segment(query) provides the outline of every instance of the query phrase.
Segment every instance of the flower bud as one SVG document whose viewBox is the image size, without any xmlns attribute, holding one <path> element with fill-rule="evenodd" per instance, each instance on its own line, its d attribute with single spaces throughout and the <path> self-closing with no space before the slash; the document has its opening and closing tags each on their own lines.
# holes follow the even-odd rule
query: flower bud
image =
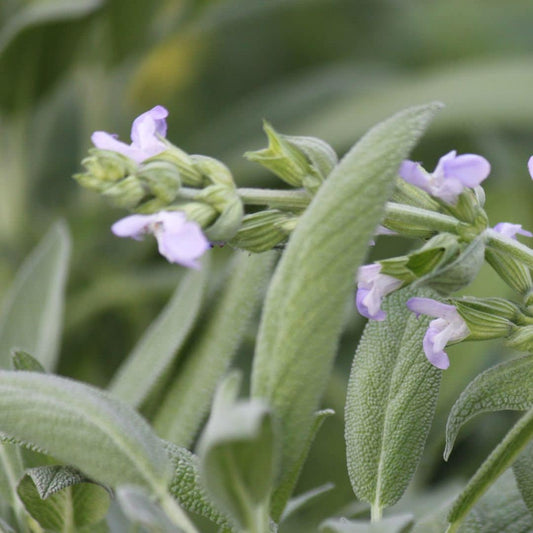
<svg viewBox="0 0 533 533">
<path fill-rule="evenodd" d="M 291 232 L 297 224 L 299 218 L 285 212 L 277 210 L 268 210 L 246 215 L 243 219 L 241 227 L 230 243 L 236 247 L 248 250 L 257 253 L 269 250 L 286 241 Z"/>
<path fill-rule="evenodd" d="M 441 294 L 445 296 L 457 291 L 471 283 L 477 275 L 483 264 L 484 260 L 485 243 L 483 237 L 478 237 L 463 248 L 455 259 L 441 263 L 439 267 L 427 275 L 419 279 L 415 284 L 429 286 Z"/>
<path fill-rule="evenodd" d="M 178 206 L 180 211 L 182 211 L 186 216 L 188 220 L 195 221 L 203 228 L 207 227 L 214 222 L 218 214 L 217 210 L 207 203 L 201 202 L 191 201 Z"/>
<path fill-rule="evenodd" d="M 525 326 L 515 326 L 512 331 L 511 335 L 506 339 L 506 344 L 512 347 L 517 350 L 525 352 L 533 352 L 533 325 L 527 325 Z"/>
<path fill-rule="evenodd" d="M 453 299 L 451 301 L 467 325 L 470 332 L 469 340 L 482 340 L 503 337 L 507 337 L 511 332 L 514 326 L 513 323 L 519 317 L 520 313 L 519 307 L 509 301 L 502 298 L 482 298 L 465 297 L 461 298 Z"/>
<path fill-rule="evenodd" d="M 214 223 L 204 229 L 205 235 L 212 241 L 226 241 L 232 238 L 240 227 L 244 214 L 244 208 L 241 200 L 234 188 L 218 184 L 209 186 L 201 191 L 196 197 L 196 199 L 205 202 L 216 210 L 218 215 Z"/>
<path fill-rule="evenodd" d="M 112 202 L 115 206 L 130 209 L 136 208 L 147 195 L 147 191 L 136 176 L 132 175 L 110 185 L 100 192 L 101 194 Z"/>
<path fill-rule="evenodd" d="M 228 187 L 235 188 L 235 184 L 231 173 L 227 166 L 215 159 L 207 156 L 197 155 L 190 156 L 195 168 L 211 183 L 221 185 Z"/>
<path fill-rule="evenodd" d="M 179 171 L 176 165 L 168 161 L 157 159 L 150 159 L 143 165 L 137 175 L 140 181 L 155 197 L 168 205 L 175 200 L 181 184 Z"/>
<path fill-rule="evenodd" d="M 395 202 L 413 206 L 433 211 L 439 211 L 439 204 L 425 191 L 407 182 L 403 178 L 398 177 L 395 182 L 395 188 L 391 200 Z"/>
<path fill-rule="evenodd" d="M 337 163 L 337 156 L 331 147 L 320 139 L 309 137 L 299 137 L 282 135 L 275 131 L 273 127 L 265 121 L 264 130 L 267 135 L 269 143 L 268 148 L 251 152 L 246 152 L 243 156 L 264 166 L 290 185 L 294 187 L 305 187 L 310 193 L 315 193 Z"/>
<path fill-rule="evenodd" d="M 522 263 L 509 254 L 487 247 L 485 253 L 485 257 L 487 261 L 503 281 L 516 291 L 523 296 L 529 294 L 533 287 L 533 283 L 529 269 Z"/>
<path fill-rule="evenodd" d="M 186 186 L 201 188 L 204 184 L 204 179 L 200 171 L 196 168 L 192 156 L 167 141 L 165 143 L 167 147 L 165 151 L 157 155 L 157 160 L 164 160 L 176 165 L 179 171 L 181 182 Z"/>
</svg>

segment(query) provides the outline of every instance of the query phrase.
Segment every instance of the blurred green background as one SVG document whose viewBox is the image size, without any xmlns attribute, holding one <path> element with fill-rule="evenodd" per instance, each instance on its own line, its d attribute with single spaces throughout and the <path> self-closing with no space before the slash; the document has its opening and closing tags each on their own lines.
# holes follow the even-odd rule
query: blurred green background
<svg viewBox="0 0 533 533">
<path fill-rule="evenodd" d="M 511 221 L 533 230 L 531 206 L 533 186 L 525 165 L 533 150 L 533 3 L 527 0 L 502 1 L 326 0 L 0 0 L 0 297 L 4 294 L 22 260 L 54 220 L 63 217 L 71 228 L 73 245 L 60 373 L 103 386 L 168 297 L 182 271 L 158 257 L 152 242 L 136 244 L 112 238 L 108 225 L 124 214 L 75 184 L 70 175 L 78 171 L 94 130 L 114 131 L 127 141 L 131 122 L 138 114 L 159 103 L 170 109 L 168 139 L 187 151 L 218 157 L 230 166 L 240 186 L 277 186 L 272 177 L 240 156 L 244 151 L 265 146 L 260 122 L 266 117 L 282 133 L 319 136 L 334 146 L 340 155 L 376 122 L 409 105 L 441 99 L 446 105 L 413 155 L 432 169 L 439 157 L 450 150 L 479 153 L 491 160 L 493 173 L 486 183 L 487 207 L 491 222 Z M 468 424 L 448 465 L 442 461 L 444 423 L 452 402 L 475 374 L 512 354 L 496 343 L 466 344 L 451 349 L 452 365 L 444 376 L 440 403 L 426 454 L 413 485 L 429 497 L 439 488 L 471 474 L 513 421 L 504 414 L 490 414 Z M 337 415 L 326 422 L 302 477 L 298 491 L 332 480 L 337 487 L 306 513 L 298 517 L 292 530 L 309 528 L 319 518 L 335 513 L 354 500 L 345 470 L 342 422 L 345 383 L 363 322 L 350 308 L 337 366 L 324 405 L 335 408 Z M 478 295 L 512 296 L 510 291 L 486 268 L 468 292 Z M 371 257 L 383 257 L 403 252 L 414 243 L 383 237 Z M 249 343 L 241 351 L 237 364 L 249 367 L 253 332 Z M 222 265 L 229 253 L 226 249 L 213 251 Z"/>
</svg>

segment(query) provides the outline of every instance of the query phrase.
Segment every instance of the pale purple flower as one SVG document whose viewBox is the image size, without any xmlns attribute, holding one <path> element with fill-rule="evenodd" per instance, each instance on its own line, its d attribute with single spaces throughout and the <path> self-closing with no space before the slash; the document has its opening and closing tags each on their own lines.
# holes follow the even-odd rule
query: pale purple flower
<svg viewBox="0 0 533 533">
<path fill-rule="evenodd" d="M 382 299 L 387 295 L 397 289 L 402 285 L 402 281 L 393 277 L 380 273 L 382 267 L 379 263 L 361 266 L 358 271 L 357 282 L 356 306 L 360 314 L 368 318 L 378 321 L 382 321 L 386 318 L 386 314 L 381 308 Z"/>
<path fill-rule="evenodd" d="M 455 204 L 464 188 L 472 188 L 477 186 L 490 174 L 490 163 L 481 156 L 473 154 L 465 154 L 457 156 L 455 150 L 441 157 L 433 173 L 426 172 L 419 163 L 407 160 L 402 163 L 399 170 L 399 175 L 407 182 L 420 188 L 433 196 L 441 199 L 450 204 Z"/>
<path fill-rule="evenodd" d="M 170 262 L 177 263 L 190 268 L 199 269 L 200 265 L 197 260 L 210 246 L 209 242 L 203 234 L 198 223 L 191 221 L 187 221 L 185 213 L 173 211 L 172 212 L 162 211 L 151 215 L 143 215 L 137 214 L 128 216 L 114 223 L 111 229 L 114 234 L 120 237 L 129 237 L 139 240 L 147 233 L 152 233 L 157 239 L 159 252 Z"/>
<path fill-rule="evenodd" d="M 92 134 L 91 139 L 93 143 L 96 147 L 104 150 L 114 151 L 124 155 L 139 163 L 166 150 L 168 148 L 160 138 L 166 136 L 167 127 L 165 118 L 168 116 L 168 111 L 162 106 L 159 105 L 142 114 L 133 121 L 131 132 L 131 145 L 119 141 L 116 134 L 111 134 L 101 131 L 97 131 Z"/>
<path fill-rule="evenodd" d="M 424 351 L 430 363 L 440 369 L 444 369 L 448 368 L 450 363 L 447 354 L 443 351 L 448 342 L 463 340 L 468 336 L 470 332 L 465 322 L 453 305 L 448 305 L 429 298 L 420 298 L 417 297 L 407 300 L 407 308 L 418 315 L 422 314 L 437 318 L 431 321 L 424 337 L 423 342 Z"/>
<path fill-rule="evenodd" d="M 505 222 L 501 222 L 494 226 L 493 230 L 509 238 L 516 239 L 515 235 L 518 234 L 529 237 L 533 237 L 533 233 L 523 229 L 520 224 L 514 224 Z"/>
<path fill-rule="evenodd" d="M 531 177 L 533 178 L 533 156 L 531 156 L 528 161 L 528 169 Z"/>
</svg>

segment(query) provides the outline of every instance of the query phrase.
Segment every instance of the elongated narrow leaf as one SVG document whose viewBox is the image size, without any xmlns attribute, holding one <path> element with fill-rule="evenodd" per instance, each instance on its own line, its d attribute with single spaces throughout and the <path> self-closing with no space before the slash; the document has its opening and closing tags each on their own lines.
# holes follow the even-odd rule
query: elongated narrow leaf
<svg viewBox="0 0 533 533">
<path fill-rule="evenodd" d="M 457 533 L 530 533 L 533 529 L 533 518 L 529 513 L 521 498 L 511 472 L 507 470 L 491 487 L 473 508 L 469 514 L 457 529 Z M 443 533 L 447 527 L 447 505 L 419 520 L 416 524 L 411 533 Z"/>
<path fill-rule="evenodd" d="M 518 488 L 525 504 L 529 510 L 533 518 L 533 441 L 531 441 L 525 448 L 519 456 L 513 466 L 513 470 Z"/>
<path fill-rule="evenodd" d="M 533 406 L 533 355 L 529 355 L 505 362 L 487 370 L 475 378 L 466 388 L 455 403 L 449 415 L 446 430 L 446 446 L 444 454 L 445 460 L 449 457 L 459 430 L 467 421 L 478 414 L 489 411 L 510 410 L 526 410 Z"/>
<path fill-rule="evenodd" d="M 193 347 L 166 397 L 154 423 L 156 430 L 165 439 L 186 447 L 192 442 L 210 406 L 216 386 L 228 369 L 254 314 L 260 305 L 276 254 L 266 253 L 251 256 L 246 253 L 238 253 L 230 268 L 230 280 L 220 296 L 204 330 L 202 337 Z"/>
<path fill-rule="evenodd" d="M 110 501 L 110 493 L 103 487 L 87 480 L 78 472 L 66 467 L 54 466 L 50 467 L 40 467 L 29 470 L 18 486 L 18 493 L 26 509 L 31 515 L 43 528 L 57 531 L 80 530 L 98 523 L 106 516 Z"/>
<path fill-rule="evenodd" d="M 384 205 L 391 193 L 400 163 L 408 154 L 440 106 L 433 104 L 405 110 L 375 127 L 358 142 L 334 169 L 309 206 L 292 235 L 269 289 L 261 322 L 252 375 L 252 396 L 265 398 L 274 409 L 282 424 L 283 450 L 281 485 L 301 454 L 328 377 L 342 326 L 345 303 L 352 290 L 357 267 L 363 262 L 369 241 L 384 213 Z M 287 500 L 279 504 L 273 503 L 282 509 Z"/>
<path fill-rule="evenodd" d="M 2 307 L 0 315 L 0 368 L 10 368 L 10 355 L 12 348 L 20 348 L 30 353 L 48 370 L 53 370 L 57 359 L 63 309 L 64 293 L 70 249 L 70 238 L 66 226 L 62 223 L 57 223 L 50 231 L 22 265 Z"/>
<path fill-rule="evenodd" d="M 290 499 L 285 508 L 280 521 L 284 521 L 294 514 L 298 513 L 302 509 L 321 497 L 323 494 L 327 493 L 335 488 L 334 483 L 327 483 Z"/>
<path fill-rule="evenodd" d="M 264 402 L 256 399 L 235 401 L 232 397 L 235 392 L 235 375 L 230 375 L 220 386 L 215 397 L 211 415 L 199 441 L 200 471 L 206 488 L 213 498 L 232 518 L 242 531 L 252 530 L 257 521 L 257 509 L 262 508 L 264 513 L 264 504 L 268 502 L 278 465 L 277 457 L 276 436 L 270 409 Z"/>
<path fill-rule="evenodd" d="M 203 297 L 209 269 L 205 261 L 201 271 L 191 271 L 187 273 L 177 288 L 168 304 L 148 329 L 116 374 L 110 386 L 110 392 L 117 397 L 135 407 L 141 406 L 153 390 L 160 379 L 164 376 L 175 359 L 176 353 L 190 331 L 197 317 Z"/>
<path fill-rule="evenodd" d="M 533 408 L 531 408 L 513 427 L 480 467 L 471 479 L 465 488 L 454 502 L 448 515 L 448 520 L 452 526 L 452 530 L 467 514 L 475 503 L 486 491 L 491 485 L 514 461 L 521 451 L 533 437 Z"/>
<path fill-rule="evenodd" d="M 433 417 L 442 372 L 429 363 L 423 352 L 423 338 L 429 321 L 427 317 L 416 318 L 406 307 L 406 301 L 415 295 L 429 297 L 435 293 L 428 289 L 416 291 L 408 287 L 390 295 L 382 306 L 388 315 L 383 322 L 371 321 L 367 324 L 355 355 L 348 386 L 345 416 L 345 431 L 349 477 L 355 493 L 359 499 L 369 502 L 376 510 L 391 505 L 402 496 L 418 464 Z"/>
<path fill-rule="evenodd" d="M 20 479 L 23 475 L 24 468 L 19 448 L 15 444 L 7 443 L 0 443 L 0 496 L 14 508 L 17 504 L 16 499 L 16 488 Z"/>
<path fill-rule="evenodd" d="M 165 487 L 170 473 L 168 459 L 163 446 L 146 422 L 128 406 L 117 401 L 95 388 L 67 379 L 49 375 L 19 371 L 0 371 L 0 435 L 46 452 L 60 460 L 77 468 L 93 479 L 114 486 L 121 483 L 133 483 L 160 489 Z"/>
<path fill-rule="evenodd" d="M 169 491 L 185 510 L 201 515 L 218 525 L 226 528 L 231 529 L 230 523 L 228 519 L 210 500 L 200 480 L 200 469 L 198 457 L 186 449 L 168 442 L 164 444 L 170 457 L 173 469 L 173 475 L 169 487 Z"/>
</svg>

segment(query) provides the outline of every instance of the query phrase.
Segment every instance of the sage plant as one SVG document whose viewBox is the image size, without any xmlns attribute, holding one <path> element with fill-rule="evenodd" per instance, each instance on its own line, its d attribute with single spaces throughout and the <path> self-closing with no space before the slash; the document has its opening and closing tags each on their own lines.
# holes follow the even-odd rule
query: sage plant
<svg viewBox="0 0 533 533">
<path fill-rule="evenodd" d="M 66 224 L 55 225 L 20 270 L 0 315 L 0 466 L 1 528 L 6 531 L 138 531 L 213 531 L 259 533 L 287 531 L 288 518 L 329 489 L 325 486 L 295 497 L 296 483 L 313 441 L 331 410 L 320 408 L 345 321 L 346 303 L 368 320 L 353 360 L 345 407 L 346 466 L 356 499 L 364 505 L 360 515 L 339 515 L 335 507 L 318 527 L 321 532 L 496 531 L 519 515 L 524 532 L 532 530 L 533 400 L 533 250 L 516 239 L 533 235 L 514 221 L 490 225 L 481 185 L 490 175 L 490 163 L 484 156 L 447 151 L 431 173 L 408 156 L 441 105 L 434 103 L 404 110 L 374 127 L 339 161 L 334 150 L 321 139 L 283 135 L 265 122 L 268 147 L 244 155 L 283 181 L 283 188 L 239 188 L 226 164 L 208 156 L 188 154 L 166 139 L 168 111 L 158 105 L 134 119 L 130 145 L 103 131 L 96 132 L 76 182 L 128 212 L 110 228 L 115 235 L 140 240 L 148 234 L 155 236 L 160 254 L 184 273 L 171 299 L 122 364 L 105 391 L 55 374 L 69 246 Z M 419 463 L 434 416 L 442 373 L 455 362 L 445 351 L 449 344 L 499 338 L 524 355 L 502 362 L 477 376 L 457 399 L 447 419 L 444 456 L 448 460 L 460 427 L 480 412 L 508 409 L 525 412 L 464 487 L 439 509 L 423 517 L 388 511 L 404 494 Z M 515 292 L 515 298 L 456 296 L 475 279 L 485 260 Z M 410 253 L 364 265 L 373 237 L 385 233 L 414 239 Z M 259 311 L 261 316 L 254 348 L 249 391 L 242 391 L 242 372 L 232 370 L 233 357 Z M 219 245 L 234 249 L 225 284 L 209 304 L 207 287 Z"/>
</svg>

